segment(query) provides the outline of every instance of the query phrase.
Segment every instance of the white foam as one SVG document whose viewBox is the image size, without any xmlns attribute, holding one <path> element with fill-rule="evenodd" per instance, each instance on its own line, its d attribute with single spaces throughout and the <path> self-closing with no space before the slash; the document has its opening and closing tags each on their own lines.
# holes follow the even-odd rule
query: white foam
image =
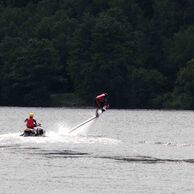
<svg viewBox="0 0 194 194">
<path fill-rule="evenodd" d="M 117 144 L 121 142 L 118 140 L 105 137 L 87 137 L 87 133 L 88 131 L 93 125 L 95 121 L 91 121 L 93 122 L 88 123 L 71 133 L 69 133 L 70 129 L 66 124 L 62 123 L 58 123 L 54 126 L 57 126 L 55 130 L 50 130 L 46 132 L 46 137 L 24 137 L 19 135 L 21 134 L 17 133 L 10 133 L 2 135 L 0 135 L 0 145 L 21 144 L 43 144 L 47 143 L 48 144 L 57 143 L 78 144 L 104 144 L 108 145 Z"/>
</svg>

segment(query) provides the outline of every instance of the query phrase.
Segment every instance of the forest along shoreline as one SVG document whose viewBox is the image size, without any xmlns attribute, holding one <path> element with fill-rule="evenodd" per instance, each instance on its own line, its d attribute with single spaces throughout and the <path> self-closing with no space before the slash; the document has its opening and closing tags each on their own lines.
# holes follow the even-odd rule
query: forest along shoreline
<svg viewBox="0 0 194 194">
<path fill-rule="evenodd" d="M 31 0 L 27 1 L 19 0 L 2 0 L 0 6 L 0 105 L 7 106 L 92 106 L 94 97 L 104 92 L 109 94 L 109 101 L 112 108 L 147 109 L 194 109 L 194 22 L 193 1 L 171 1 L 155 0 L 149 1 L 131 0 L 127 1 L 123 0 L 117 1 L 113 0 L 105 1 L 63 0 L 59 1 L 41 0 Z"/>
</svg>

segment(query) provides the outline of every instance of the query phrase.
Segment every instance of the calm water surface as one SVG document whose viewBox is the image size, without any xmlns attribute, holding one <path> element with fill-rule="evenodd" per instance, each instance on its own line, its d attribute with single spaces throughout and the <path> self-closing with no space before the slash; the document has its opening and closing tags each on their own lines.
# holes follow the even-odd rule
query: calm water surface
<svg viewBox="0 0 194 194">
<path fill-rule="evenodd" d="M 142 193 L 149 194 L 162 193 L 166 194 L 171 193 L 179 194 L 188 193 L 194 193 L 194 112 L 190 111 L 182 111 L 116 110 L 109 110 L 92 122 L 70 134 L 67 132 L 74 126 L 86 120 L 94 115 L 95 110 L 91 109 L 44 108 L 14 108 L 0 107 L 0 194 L 60 194 L 64 193 L 71 194 L 81 193 L 85 194 L 94 193 L 94 194 L 125 193 L 137 194 Z M 42 123 L 42 127 L 46 130 L 46 137 L 19 137 L 25 127 L 24 121 L 30 111 L 33 111 L 38 122 Z"/>
</svg>

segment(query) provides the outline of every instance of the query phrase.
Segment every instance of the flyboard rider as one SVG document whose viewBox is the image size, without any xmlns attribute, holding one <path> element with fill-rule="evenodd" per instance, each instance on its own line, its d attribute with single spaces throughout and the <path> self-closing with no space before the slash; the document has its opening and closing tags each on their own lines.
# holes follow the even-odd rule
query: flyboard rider
<svg viewBox="0 0 194 194">
<path fill-rule="evenodd" d="M 107 93 L 103 93 L 101 94 L 97 96 L 96 96 L 95 100 L 96 108 L 96 117 L 100 116 L 99 115 L 98 110 L 100 109 L 103 113 L 108 107 L 109 109 L 109 105 L 107 99 L 108 94 Z"/>
<path fill-rule="evenodd" d="M 107 98 L 108 94 L 107 93 L 103 93 L 101 94 L 97 96 L 96 96 L 95 100 L 96 110 L 96 115 L 81 123 L 70 130 L 69 133 L 71 133 L 87 123 L 93 120 L 99 116 L 98 110 L 100 109 L 102 113 L 103 112 L 108 108 L 109 108 L 109 103 L 108 105 Z"/>
</svg>

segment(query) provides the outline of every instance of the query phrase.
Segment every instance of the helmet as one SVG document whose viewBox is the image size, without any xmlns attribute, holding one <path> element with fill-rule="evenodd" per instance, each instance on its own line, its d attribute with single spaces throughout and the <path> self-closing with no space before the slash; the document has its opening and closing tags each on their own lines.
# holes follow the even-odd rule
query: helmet
<svg viewBox="0 0 194 194">
<path fill-rule="evenodd" d="M 29 115 L 29 117 L 33 117 L 34 115 L 34 113 L 30 112 Z"/>
</svg>

